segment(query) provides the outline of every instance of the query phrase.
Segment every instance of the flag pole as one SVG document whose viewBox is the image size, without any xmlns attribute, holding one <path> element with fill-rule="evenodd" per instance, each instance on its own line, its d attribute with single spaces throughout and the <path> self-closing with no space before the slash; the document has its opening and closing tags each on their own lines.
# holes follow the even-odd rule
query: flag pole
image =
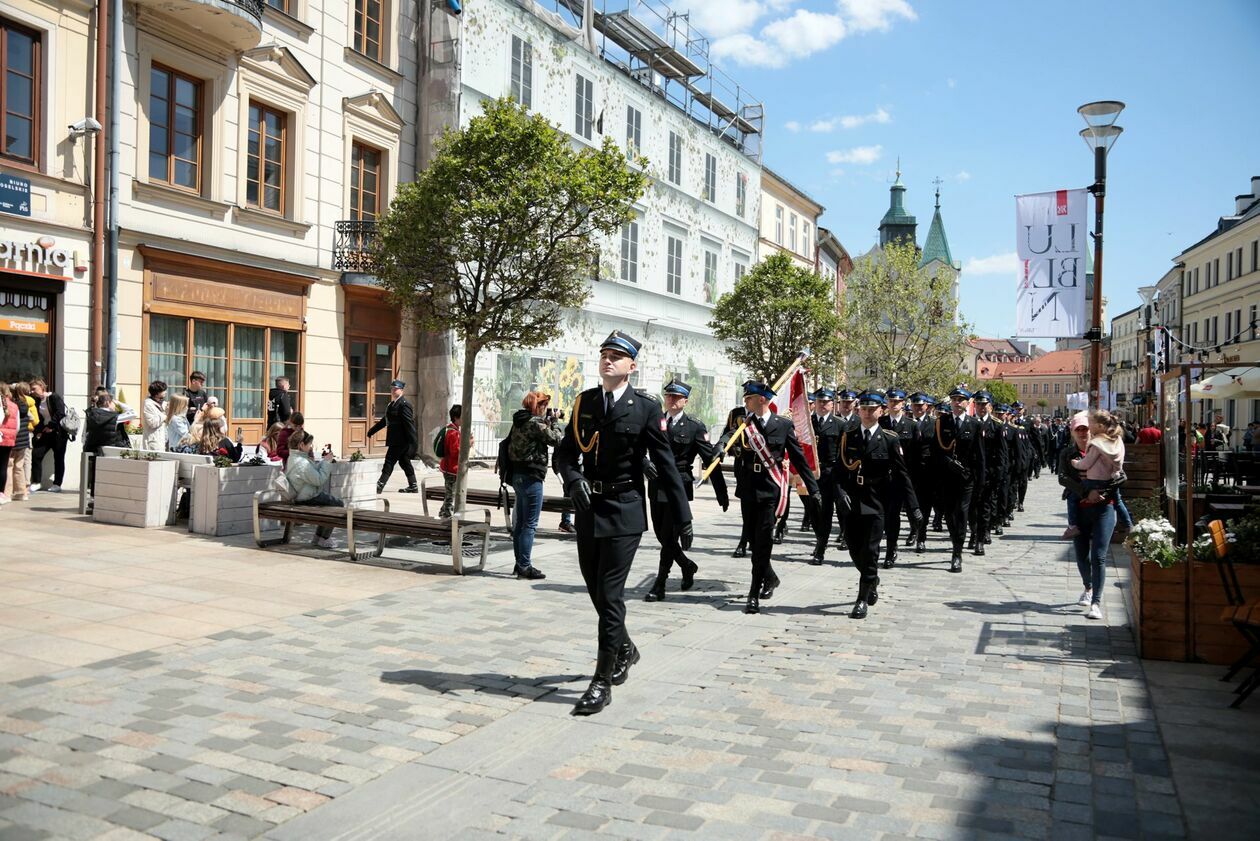
<svg viewBox="0 0 1260 841">
<path fill-rule="evenodd" d="M 720 463 L 721 459 L 739 437 L 748 421 L 745 417 L 734 431 L 723 448 L 705 468 L 696 483 L 696 487 L 703 484 Z M 809 349 L 803 349 L 789 366 L 773 385 L 770 389 L 777 393 L 809 356 Z"/>
</svg>

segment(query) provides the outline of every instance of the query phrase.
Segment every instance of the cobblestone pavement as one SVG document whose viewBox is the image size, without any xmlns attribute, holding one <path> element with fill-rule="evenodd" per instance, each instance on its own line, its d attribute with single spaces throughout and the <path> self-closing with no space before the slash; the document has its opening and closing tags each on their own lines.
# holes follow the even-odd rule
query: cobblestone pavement
<svg viewBox="0 0 1260 841">
<path fill-rule="evenodd" d="M 705 501 L 697 532 L 698 587 L 655 605 L 640 601 L 656 569 L 654 545 L 647 536 L 634 573 L 629 625 L 644 657 L 606 711 L 588 720 L 568 716 L 594 660 L 593 618 L 569 540 L 545 540 L 535 554 L 549 578 L 533 584 L 512 579 L 510 550 L 493 551 L 485 573 L 461 578 L 366 569 L 392 582 L 388 590 L 262 621 L 175 644 L 0 683 L 0 841 L 51 838 L 271 839 L 688 838 L 722 839 L 864 838 L 1225 838 L 1245 822 L 1211 821 L 1257 800 L 1245 783 L 1213 803 L 1212 786 L 1198 785 L 1193 803 L 1180 791 L 1115 583 L 1109 580 L 1105 622 L 1088 621 L 1075 603 L 1080 583 L 1058 534 L 1063 524 L 1054 477 L 1044 477 L 1030 488 L 1028 511 L 983 559 L 966 556 L 964 575 L 949 575 L 942 534 L 883 576 L 879 601 L 865 622 L 847 619 L 857 575 L 836 549 L 825 567 L 805 565 L 810 542 L 794 531 L 775 556 L 783 584 L 757 617 L 741 613 L 748 561 L 729 558 L 737 519 Z M 1204 673 L 1166 672 L 1168 710 L 1189 728 L 1202 723 L 1177 695 Z M 219 551 L 223 544 L 167 533 L 175 552 Z M 284 572 L 299 587 L 302 566 L 334 565 L 326 559 L 288 556 Z M 1254 709 L 1235 713 L 1238 734 L 1260 736 Z M 1211 779 L 1212 757 L 1199 755 L 1189 780 Z M 285 554 L 233 548 L 263 563 Z"/>
</svg>

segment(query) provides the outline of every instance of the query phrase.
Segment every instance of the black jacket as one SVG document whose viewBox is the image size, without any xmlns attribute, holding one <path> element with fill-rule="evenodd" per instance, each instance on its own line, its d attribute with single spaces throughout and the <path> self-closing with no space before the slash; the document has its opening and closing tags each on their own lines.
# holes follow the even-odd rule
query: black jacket
<svg viewBox="0 0 1260 841">
<path fill-rule="evenodd" d="M 185 396 L 187 396 L 189 403 L 187 411 L 187 418 L 190 424 L 192 423 L 198 410 L 204 406 L 210 396 L 205 387 L 196 392 L 192 392 L 185 388 Z"/>
<path fill-rule="evenodd" d="M 99 455 L 101 447 L 110 446 L 130 447 L 130 442 L 119 430 L 119 413 L 107 408 L 93 407 L 87 410 L 84 419 L 84 437 L 83 444 L 84 450 Z"/>
<path fill-rule="evenodd" d="M 865 439 L 864 431 L 860 425 L 856 429 L 847 430 L 842 439 L 841 459 L 838 470 L 839 485 L 848 494 L 852 513 L 859 516 L 881 515 L 893 507 L 897 499 L 904 499 L 906 510 L 917 511 L 919 506 L 905 461 L 899 436 L 894 431 L 878 427 L 868 443 Z"/>
<path fill-rule="evenodd" d="M 47 392 L 42 401 L 36 399 L 36 411 L 39 412 L 40 403 L 45 402 L 49 417 L 49 423 L 44 423 L 41 415 L 36 418 L 36 426 L 34 432 L 36 438 L 48 435 L 55 435 L 68 436 L 61 424 L 62 419 L 66 416 L 66 410 L 63 398 L 55 392 Z"/>
<path fill-rule="evenodd" d="M 950 411 L 937 416 L 934 428 L 933 450 L 937 465 L 937 476 L 943 482 L 982 482 L 985 474 L 985 462 L 978 421 L 974 417 L 964 414 L 957 421 Z"/>
<path fill-rule="evenodd" d="M 1005 474 L 1009 472 L 1009 464 L 1008 439 L 1006 433 L 1007 427 L 993 416 L 980 421 L 980 426 L 985 456 L 986 474 L 986 483 L 997 483 L 1004 479 Z"/>
<path fill-rule="evenodd" d="M 675 524 L 690 523 L 692 518 L 686 492 L 667 438 L 665 420 L 660 404 L 649 392 L 627 387 L 609 413 L 605 412 L 602 387 L 584 390 L 579 396 L 554 457 L 556 471 L 567 493 L 578 480 L 585 478 L 592 486 L 591 509 L 576 512 L 575 523 L 580 536 L 588 532 L 597 538 L 642 534 L 648 528 L 643 466 L 645 458 L 650 459 L 659 473 L 654 483 L 665 492 Z"/>
<path fill-rule="evenodd" d="M 674 460 L 689 501 L 694 498 L 694 475 L 693 470 L 695 459 L 699 456 L 702 469 L 715 457 L 716 449 L 709 439 L 707 427 L 700 421 L 682 412 L 671 425 L 666 415 L 667 427 L 666 433 Z M 710 476 L 717 501 L 723 505 L 729 505 L 729 496 L 724 475 L 720 470 L 715 470 Z M 649 481 L 649 492 L 655 502 L 668 502 L 666 491 L 655 481 Z"/>
<path fill-rule="evenodd" d="M 786 456 L 805 484 L 810 495 L 817 497 L 820 493 L 818 483 L 806 461 L 791 420 L 771 414 L 764 426 L 760 419 L 750 419 L 748 423 L 756 423 L 764 436 L 772 463 L 780 466 Z M 778 500 L 780 491 L 770 473 L 765 469 L 756 453 L 748 446 L 747 433 L 743 432 L 744 445 L 739 451 L 738 461 L 740 473 L 737 494 L 742 500 L 752 494 L 756 500 Z"/>
<path fill-rule="evenodd" d="M 820 472 L 820 477 L 830 477 L 838 461 L 839 449 L 841 437 L 844 430 L 844 425 L 836 415 L 832 414 L 823 419 L 816 415 L 812 416 L 812 421 Z"/>
<path fill-rule="evenodd" d="M 385 415 L 368 430 L 367 434 L 369 438 L 385 427 L 387 449 L 397 454 L 404 454 L 409 459 L 414 458 L 418 445 L 418 435 L 413 407 L 405 397 L 399 397 L 388 405 Z"/>
<path fill-rule="evenodd" d="M 270 391 L 268 396 L 267 423 L 268 428 L 275 423 L 286 423 L 292 414 L 291 392 L 274 387 Z"/>
</svg>

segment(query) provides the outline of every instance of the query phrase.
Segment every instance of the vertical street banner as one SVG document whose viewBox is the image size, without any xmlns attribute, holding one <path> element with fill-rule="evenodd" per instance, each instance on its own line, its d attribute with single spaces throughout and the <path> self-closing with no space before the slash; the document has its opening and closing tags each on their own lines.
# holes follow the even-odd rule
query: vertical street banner
<svg viewBox="0 0 1260 841">
<path fill-rule="evenodd" d="M 1076 189 L 1016 196 L 1017 212 L 1017 252 L 1019 263 L 1016 333 L 1017 338 L 1081 338 L 1090 325 L 1090 314 L 1086 298 L 1086 279 L 1088 236 L 1088 190 Z"/>
</svg>

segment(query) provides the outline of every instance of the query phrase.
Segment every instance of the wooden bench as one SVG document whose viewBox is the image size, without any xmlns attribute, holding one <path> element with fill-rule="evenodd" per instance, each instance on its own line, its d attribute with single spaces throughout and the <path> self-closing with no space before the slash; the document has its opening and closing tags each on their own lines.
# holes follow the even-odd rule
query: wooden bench
<svg viewBox="0 0 1260 841">
<path fill-rule="evenodd" d="M 497 491 L 485 489 L 467 488 L 465 497 L 466 505 L 475 505 L 490 508 L 502 508 L 505 526 L 510 533 L 513 527 L 514 493 L 511 487 L 501 484 Z M 566 496 L 558 495 L 544 495 L 541 511 L 551 513 L 572 514 L 574 510 L 572 500 Z M 424 515 L 429 516 L 429 500 L 442 501 L 445 497 L 444 483 L 430 486 L 428 482 L 431 477 L 421 479 L 421 493 Z"/>
<path fill-rule="evenodd" d="M 482 549 L 480 560 L 474 569 L 483 570 L 489 549 L 490 512 L 483 510 L 484 520 L 477 522 L 466 517 L 455 517 L 448 520 L 390 512 L 388 499 L 379 498 L 384 510 L 301 505 L 283 502 L 275 490 L 265 490 L 254 493 L 253 512 L 254 537 L 258 546 L 263 547 L 290 542 L 293 525 L 310 525 L 346 529 L 349 559 L 356 561 L 369 557 L 379 557 L 383 554 L 386 536 L 424 537 L 450 541 L 454 574 L 462 575 L 465 571 L 462 555 L 462 542 L 469 536 L 481 535 Z M 360 531 L 379 534 L 377 544 L 370 553 L 361 552 L 356 545 L 356 534 Z M 274 520 L 284 523 L 283 537 L 267 539 L 263 537 L 262 520 Z"/>
<path fill-rule="evenodd" d="M 200 465 L 214 464 L 214 457 L 209 455 L 178 453 L 162 451 L 136 450 L 161 459 L 178 462 L 177 475 L 177 485 L 191 491 L 194 468 Z M 90 468 L 97 456 L 89 451 L 84 451 L 82 455 L 79 496 L 79 506 L 80 514 L 86 515 L 91 497 L 89 492 L 87 479 Z M 133 451 L 129 448 L 109 446 L 101 448 L 102 457 L 119 458 L 124 451 Z M 168 525 L 175 524 L 176 510 L 172 506 L 172 519 L 168 521 Z"/>
</svg>

